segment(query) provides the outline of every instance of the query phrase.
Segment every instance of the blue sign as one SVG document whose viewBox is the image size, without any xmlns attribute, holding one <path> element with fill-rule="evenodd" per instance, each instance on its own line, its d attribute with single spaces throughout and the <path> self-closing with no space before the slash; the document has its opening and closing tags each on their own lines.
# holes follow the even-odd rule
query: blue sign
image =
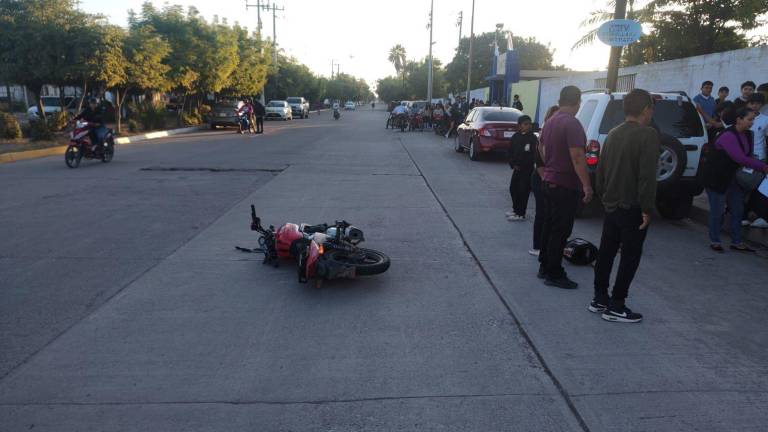
<svg viewBox="0 0 768 432">
<path fill-rule="evenodd" d="M 599 27 L 597 35 L 599 40 L 608 45 L 613 46 L 625 46 L 635 42 L 643 35 L 641 24 L 638 21 L 622 19 L 623 20 L 610 20 Z"/>
</svg>

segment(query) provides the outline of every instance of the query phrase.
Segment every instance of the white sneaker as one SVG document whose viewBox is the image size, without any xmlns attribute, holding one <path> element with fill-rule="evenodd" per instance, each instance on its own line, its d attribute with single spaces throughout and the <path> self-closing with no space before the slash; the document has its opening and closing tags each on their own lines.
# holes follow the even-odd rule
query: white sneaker
<svg viewBox="0 0 768 432">
<path fill-rule="evenodd" d="M 525 220 L 525 216 L 522 216 L 514 214 L 514 215 L 507 217 L 508 221 L 521 221 Z"/>
<path fill-rule="evenodd" d="M 511 217 L 515 215 L 514 211 L 507 211 L 506 213 L 505 211 L 505 216 L 507 217 Z"/>
<path fill-rule="evenodd" d="M 751 225 L 751 221 L 750 221 L 746 219 L 741 221 L 741 225 L 742 227 L 746 227 Z"/>
<path fill-rule="evenodd" d="M 536 249 L 531 249 L 527 252 L 531 255 L 534 256 L 539 256 L 540 254 L 540 250 Z"/>
<path fill-rule="evenodd" d="M 768 221 L 762 218 L 759 218 L 752 222 L 750 226 L 754 228 L 767 229 L 768 229 Z"/>
</svg>

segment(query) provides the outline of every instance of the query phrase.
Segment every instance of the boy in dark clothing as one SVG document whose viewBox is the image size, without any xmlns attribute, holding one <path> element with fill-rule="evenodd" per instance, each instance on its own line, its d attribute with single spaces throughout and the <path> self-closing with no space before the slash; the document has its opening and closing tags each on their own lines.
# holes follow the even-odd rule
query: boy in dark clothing
<svg viewBox="0 0 768 432">
<path fill-rule="evenodd" d="M 524 115 L 518 119 L 518 132 L 513 135 L 509 151 L 509 164 L 513 171 L 510 183 L 510 193 L 513 203 L 513 211 L 506 214 L 509 221 L 521 221 L 526 219 L 526 211 L 531 190 L 531 179 L 538 150 L 538 140 L 532 129 L 531 117 Z"/>
</svg>

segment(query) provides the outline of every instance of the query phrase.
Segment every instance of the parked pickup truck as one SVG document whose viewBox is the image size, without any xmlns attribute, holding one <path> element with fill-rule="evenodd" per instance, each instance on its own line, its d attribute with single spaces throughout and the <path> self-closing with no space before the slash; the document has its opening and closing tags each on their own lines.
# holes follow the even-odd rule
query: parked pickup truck
<svg viewBox="0 0 768 432">
<path fill-rule="evenodd" d="M 292 114 L 295 118 L 297 116 L 304 119 L 309 117 L 310 105 L 308 101 L 303 97 L 288 97 L 286 100 L 291 108 Z"/>
</svg>

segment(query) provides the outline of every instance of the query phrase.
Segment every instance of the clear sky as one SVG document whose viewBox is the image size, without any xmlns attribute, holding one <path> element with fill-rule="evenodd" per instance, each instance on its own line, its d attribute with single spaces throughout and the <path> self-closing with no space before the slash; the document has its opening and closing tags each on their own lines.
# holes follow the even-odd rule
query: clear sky
<svg viewBox="0 0 768 432">
<path fill-rule="evenodd" d="M 394 68 L 387 60 L 389 49 L 398 42 L 405 47 L 409 59 L 423 58 L 428 54 L 429 40 L 428 20 L 430 0 L 277 0 L 277 5 L 286 9 L 277 13 L 277 41 L 282 48 L 319 74 L 330 76 L 332 59 L 341 64 L 341 71 L 363 78 L 374 88 L 376 79 L 395 73 Z M 591 10 L 604 7 L 608 0 L 475 0 L 475 33 L 493 31 L 497 23 L 502 23 L 517 36 L 532 36 L 555 49 L 554 64 L 563 64 L 574 70 L 606 69 L 609 49 L 597 40 L 592 46 L 573 51 L 569 47 L 586 31 L 578 26 Z M 451 61 L 458 42 L 459 30 L 456 24 L 459 11 L 463 11 L 464 19 L 462 35 L 469 35 L 472 0 L 434 0 L 434 56 L 445 64 Z M 256 29 L 257 17 L 255 8 L 245 9 L 246 0 L 153 0 L 159 8 L 165 3 L 195 6 L 209 21 L 214 15 Z M 125 25 L 129 8 L 139 11 L 144 0 L 81 0 L 81 9 L 87 12 L 105 14 L 113 24 Z M 262 11 L 263 33 L 272 36 L 272 14 Z M 476 47 L 477 55 L 490 55 L 488 47 Z M 257 0 L 247 0 L 254 5 Z"/>
</svg>

